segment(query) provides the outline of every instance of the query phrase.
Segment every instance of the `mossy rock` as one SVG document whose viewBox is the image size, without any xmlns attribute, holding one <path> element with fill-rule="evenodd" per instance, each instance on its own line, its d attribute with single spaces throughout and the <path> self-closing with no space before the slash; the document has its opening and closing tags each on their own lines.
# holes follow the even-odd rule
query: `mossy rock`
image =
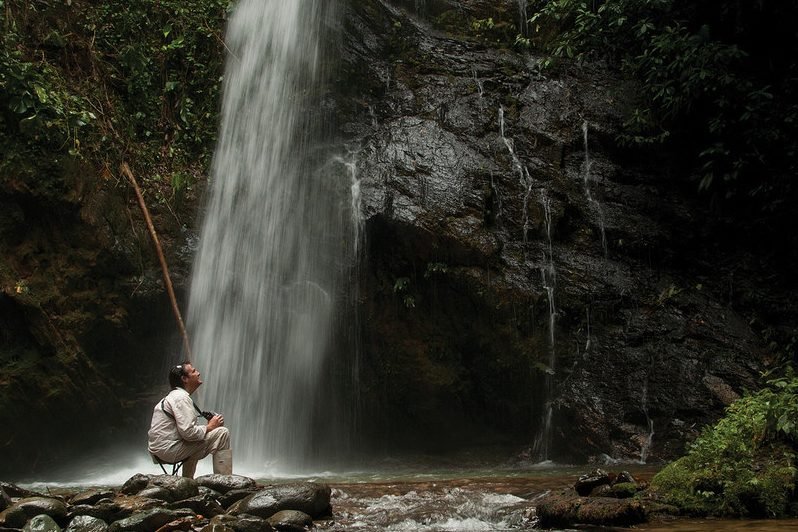
<svg viewBox="0 0 798 532">
<path fill-rule="evenodd" d="M 679 507 L 683 513 L 696 516 L 706 515 L 775 518 L 796 515 L 798 496 L 795 485 L 798 480 L 798 450 L 793 426 L 785 423 L 795 416 L 794 392 L 798 385 L 798 380 L 792 378 L 774 381 L 774 386 L 739 400 L 730 406 L 725 417 L 699 437 L 688 455 L 667 466 L 652 479 L 651 487 L 667 502 Z"/>
<path fill-rule="evenodd" d="M 639 490 L 637 484 L 630 482 L 621 482 L 611 486 L 605 496 L 622 499 L 626 498 L 630 498 L 634 496 Z"/>
</svg>

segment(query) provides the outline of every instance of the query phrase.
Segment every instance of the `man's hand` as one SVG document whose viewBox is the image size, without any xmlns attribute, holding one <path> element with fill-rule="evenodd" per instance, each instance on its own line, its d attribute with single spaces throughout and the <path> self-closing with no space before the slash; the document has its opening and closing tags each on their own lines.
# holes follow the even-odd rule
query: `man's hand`
<svg viewBox="0 0 798 532">
<path fill-rule="evenodd" d="M 210 432 L 223 425 L 224 423 L 224 419 L 222 415 L 218 414 L 210 419 L 207 424 L 206 429 L 206 433 Z"/>
</svg>

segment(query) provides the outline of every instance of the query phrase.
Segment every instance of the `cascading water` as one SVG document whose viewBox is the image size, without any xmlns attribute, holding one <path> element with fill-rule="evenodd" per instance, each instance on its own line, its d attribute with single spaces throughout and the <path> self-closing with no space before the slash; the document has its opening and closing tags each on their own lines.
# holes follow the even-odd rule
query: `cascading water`
<svg viewBox="0 0 798 532">
<path fill-rule="evenodd" d="M 556 310 L 554 296 L 556 281 L 552 242 L 552 225 L 551 202 L 543 190 L 541 200 L 544 214 L 547 238 L 547 247 L 544 253 L 543 264 L 540 268 L 543 286 L 547 293 L 549 308 L 549 351 L 548 364 L 545 371 L 544 398 L 545 402 L 543 415 L 538 433 L 533 446 L 533 453 L 541 460 L 547 460 L 549 456 L 551 437 L 553 411 L 551 402 L 553 395 L 555 368 L 556 364 L 555 335 Z M 523 244 L 527 244 L 528 231 L 530 226 L 529 211 L 529 202 L 532 192 L 534 182 L 526 166 L 522 164 L 515 151 L 513 140 L 505 136 L 505 129 L 504 108 L 500 105 L 498 114 L 500 135 L 511 157 L 513 168 L 518 174 L 520 182 L 524 188 L 522 215 Z"/>
<path fill-rule="evenodd" d="M 546 371 L 544 389 L 546 402 L 539 432 L 534 443 L 533 451 L 539 460 L 547 460 L 549 456 L 551 440 L 552 418 L 553 411 L 551 402 L 554 390 L 554 377 L 556 370 L 555 330 L 556 316 L 555 296 L 556 272 L 554 264 L 552 241 L 552 223 L 551 200 L 543 191 L 541 198 L 541 205 L 543 209 L 547 240 L 547 247 L 544 256 L 544 264 L 541 268 L 542 283 L 547 294 L 549 309 L 549 351 L 548 364 Z"/>
<path fill-rule="evenodd" d="M 608 248 L 606 238 L 605 226 L 603 209 L 599 201 L 593 197 L 590 187 L 591 173 L 591 167 L 592 163 L 590 159 L 588 139 L 588 122 L 584 121 L 582 125 L 584 151 L 583 174 L 585 194 L 588 201 L 597 214 L 603 253 L 605 259 L 608 255 Z"/>
<path fill-rule="evenodd" d="M 641 393 L 641 408 L 645 416 L 648 426 L 648 434 L 644 435 L 641 443 L 640 464 L 646 464 L 649 451 L 653 442 L 654 432 L 654 425 L 648 410 L 648 377 L 643 382 L 643 387 Z"/>
<path fill-rule="evenodd" d="M 227 32 L 230 55 L 226 69 L 221 129 L 212 170 L 211 193 L 192 279 L 188 319 L 196 364 L 205 379 L 197 400 L 206 408 L 223 412 L 232 435 L 237 467 L 263 472 L 264 467 L 302 469 L 321 453 L 314 437 L 318 419 L 333 419 L 343 425 L 332 398 L 341 396 L 324 388 L 331 380 L 330 351 L 341 345 L 336 319 L 342 319 L 341 304 L 349 295 L 350 272 L 357 250 L 357 226 L 352 195 L 356 190 L 352 171 L 320 151 L 323 126 L 313 99 L 319 95 L 323 77 L 321 39 L 334 7 L 330 0 L 241 0 L 231 18 Z M 325 430 L 324 447 L 332 445 L 332 430 Z"/>
<path fill-rule="evenodd" d="M 529 226 L 528 205 L 529 198 L 531 194 L 533 182 L 527 168 L 521 164 L 521 162 L 515 152 L 513 140 L 505 136 L 505 131 L 504 108 L 500 105 L 498 115 L 499 121 L 500 135 L 511 156 L 514 170 L 519 173 L 519 179 L 522 185 L 526 187 L 523 203 L 523 217 L 522 221 L 523 237 L 523 242 L 526 243 Z"/>
<path fill-rule="evenodd" d="M 527 0 L 518 0 L 519 14 L 519 29 L 522 37 L 528 37 L 529 35 L 528 25 L 529 23 L 527 11 Z"/>
</svg>

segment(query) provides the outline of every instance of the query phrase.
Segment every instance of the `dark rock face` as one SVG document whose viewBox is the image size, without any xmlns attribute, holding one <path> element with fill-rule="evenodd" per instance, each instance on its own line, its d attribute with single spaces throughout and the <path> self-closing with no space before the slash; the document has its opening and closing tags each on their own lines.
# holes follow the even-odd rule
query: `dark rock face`
<svg viewBox="0 0 798 532">
<path fill-rule="evenodd" d="M 365 230 L 366 256 L 360 292 L 365 334 L 363 379 L 372 438 L 413 446 L 473 444 L 481 440 L 531 442 L 544 431 L 542 420 L 551 404 L 550 458 L 587 459 L 605 452 L 613 458 L 668 458 L 680 452 L 692 429 L 718 417 L 725 405 L 744 388 L 754 386 L 764 353 L 762 346 L 713 275 L 701 229 L 709 222 L 667 173 L 667 163 L 657 155 L 627 152 L 614 142 L 635 89 L 598 67 L 584 66 L 541 73 L 537 58 L 484 42 L 465 27 L 449 27 L 443 22 L 494 16 L 498 24 L 515 24 L 517 2 L 431 2 L 426 13 L 417 13 L 409 2 L 348 2 L 342 19 L 345 33 L 335 100 L 344 136 L 355 149 Z"/>
</svg>

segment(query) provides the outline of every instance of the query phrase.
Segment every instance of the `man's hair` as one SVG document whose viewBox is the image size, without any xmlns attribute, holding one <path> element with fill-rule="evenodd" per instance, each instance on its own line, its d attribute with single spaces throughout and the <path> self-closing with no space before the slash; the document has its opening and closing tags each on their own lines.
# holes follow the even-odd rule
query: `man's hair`
<svg viewBox="0 0 798 532">
<path fill-rule="evenodd" d="M 185 374 L 184 366 L 190 362 L 184 362 L 182 363 L 171 367 L 169 373 L 169 383 L 171 388 L 178 388 L 176 387 L 184 388 L 182 378 Z"/>
</svg>

